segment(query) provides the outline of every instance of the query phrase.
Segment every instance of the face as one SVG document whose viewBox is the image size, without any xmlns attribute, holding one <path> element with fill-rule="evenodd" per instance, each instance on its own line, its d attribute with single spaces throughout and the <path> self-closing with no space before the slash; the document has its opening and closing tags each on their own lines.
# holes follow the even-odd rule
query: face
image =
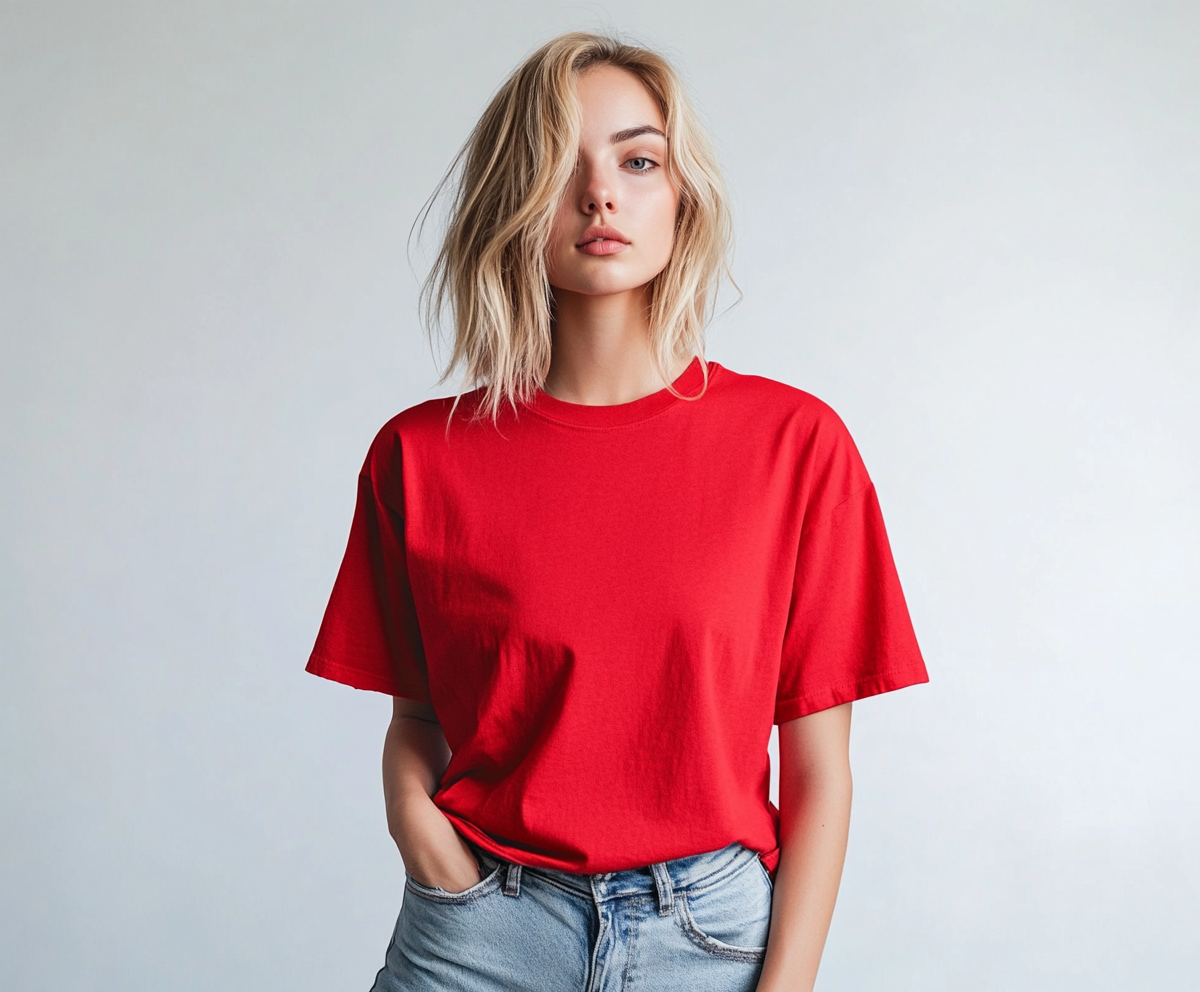
<svg viewBox="0 0 1200 992">
<path fill-rule="evenodd" d="M 559 206 L 547 254 L 548 281 L 557 290 L 593 296 L 627 293 L 645 285 L 667 266 L 672 250 L 680 193 L 667 174 L 667 151 L 664 119 L 656 101 L 633 73 L 610 66 L 599 66 L 581 73 L 577 88 L 582 114 L 577 167 Z"/>
</svg>

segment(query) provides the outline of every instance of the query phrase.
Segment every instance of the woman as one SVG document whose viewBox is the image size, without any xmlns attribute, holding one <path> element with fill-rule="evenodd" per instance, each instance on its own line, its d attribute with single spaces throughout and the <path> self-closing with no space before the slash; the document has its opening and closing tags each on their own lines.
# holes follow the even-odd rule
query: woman
<svg viewBox="0 0 1200 992">
<path fill-rule="evenodd" d="M 453 358 L 482 387 L 405 409 L 378 433 L 364 462 L 349 543 L 307 670 L 395 698 L 383 758 L 388 823 L 406 869 L 406 895 L 376 990 L 811 990 L 836 897 L 845 850 L 851 795 L 848 744 L 852 700 L 926 680 L 869 477 L 840 419 L 819 400 L 790 386 L 703 361 L 703 333 L 730 240 L 726 199 L 713 158 L 672 68 L 658 54 L 590 34 L 567 34 L 540 48 L 503 85 L 467 142 L 450 224 L 424 299 L 435 315 L 447 304 L 455 315 Z M 768 742 L 773 722 L 780 725 L 780 807 L 770 803 Z"/>
</svg>

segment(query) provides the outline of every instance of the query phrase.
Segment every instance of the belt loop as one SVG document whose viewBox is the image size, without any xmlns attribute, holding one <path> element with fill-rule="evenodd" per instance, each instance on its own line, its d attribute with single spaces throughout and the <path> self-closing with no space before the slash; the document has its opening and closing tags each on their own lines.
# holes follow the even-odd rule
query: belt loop
<svg viewBox="0 0 1200 992">
<path fill-rule="evenodd" d="M 656 885 L 658 898 L 658 912 L 660 916 L 670 915 L 674 912 L 673 885 L 665 862 L 658 862 L 651 866 Z"/>
<path fill-rule="evenodd" d="M 514 863 L 507 864 L 506 876 L 504 886 L 504 894 L 507 896 L 519 897 L 521 871 L 522 865 Z"/>
</svg>

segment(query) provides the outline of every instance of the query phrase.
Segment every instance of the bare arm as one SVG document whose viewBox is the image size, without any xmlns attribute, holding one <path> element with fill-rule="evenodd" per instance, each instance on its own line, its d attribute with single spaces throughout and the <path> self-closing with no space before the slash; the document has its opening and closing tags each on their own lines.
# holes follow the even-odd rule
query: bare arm
<svg viewBox="0 0 1200 992">
<path fill-rule="evenodd" d="M 850 703 L 779 724 L 780 772 L 780 859 L 776 877 L 767 953 L 756 992 L 812 992 L 839 888 L 847 843 L 853 782 L 849 762 Z"/>
<path fill-rule="evenodd" d="M 385 737 L 383 753 L 383 782 L 388 828 L 407 870 L 418 883 L 452 892 L 462 891 L 481 879 L 475 856 L 449 821 L 433 803 L 432 797 L 449 762 L 451 753 L 432 705 L 394 696 L 393 715 Z"/>
</svg>

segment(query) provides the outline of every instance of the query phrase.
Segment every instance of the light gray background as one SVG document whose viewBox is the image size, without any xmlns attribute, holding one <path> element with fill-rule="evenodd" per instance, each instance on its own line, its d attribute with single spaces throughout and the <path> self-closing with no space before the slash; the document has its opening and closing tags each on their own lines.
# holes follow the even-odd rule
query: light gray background
<svg viewBox="0 0 1200 992">
<path fill-rule="evenodd" d="M 92 990 L 366 989 L 381 960 L 401 898 L 402 868 L 384 828 L 378 765 L 389 701 L 302 674 L 348 533 L 356 472 L 374 431 L 398 409 L 445 393 L 414 314 L 416 280 L 404 258 L 408 225 L 504 74 L 541 41 L 567 28 L 613 25 L 673 55 L 714 131 L 734 194 L 742 302 L 712 326 L 709 357 L 809 389 L 842 413 L 873 472 L 932 681 L 855 707 L 856 802 L 848 867 L 818 987 L 824 990 L 1186 990 L 1200 983 L 1200 731 L 1196 720 L 1200 456 L 1200 4 L 1179 2 L 633 3 L 27 3 L 0 7 L 0 384 L 3 408 L 0 748 L 0 986 Z"/>
</svg>

